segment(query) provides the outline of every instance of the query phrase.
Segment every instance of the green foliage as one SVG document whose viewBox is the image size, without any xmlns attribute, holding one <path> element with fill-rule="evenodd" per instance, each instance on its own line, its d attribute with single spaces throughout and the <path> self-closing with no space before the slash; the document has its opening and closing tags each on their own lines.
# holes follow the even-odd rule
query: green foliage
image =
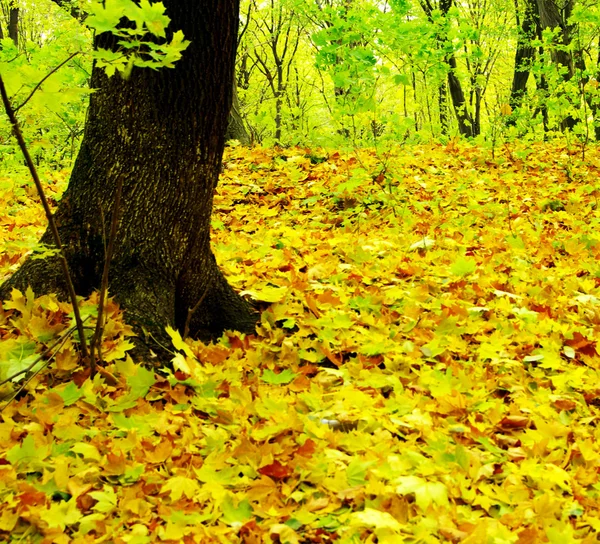
<svg viewBox="0 0 600 544">
<path fill-rule="evenodd" d="M 337 0 L 319 1 L 279 0 L 266 4 L 253 0 L 242 0 L 242 34 L 238 53 L 237 76 L 241 112 L 255 142 L 287 144 L 309 143 L 330 146 L 375 145 L 381 153 L 397 142 L 417 142 L 433 138 L 446 142 L 459 133 L 456 112 L 469 115 L 467 122 L 490 145 L 526 138 L 563 137 L 568 126 L 570 142 L 585 147 L 589 141 L 600 138 L 600 92 L 598 84 L 598 6 L 575 2 L 568 27 L 570 31 L 568 44 L 558 30 L 547 28 L 538 36 L 531 34 L 526 39 L 534 47 L 534 57 L 522 60 L 520 68 L 531 72 L 522 98 L 516 103 L 510 93 L 516 48 L 522 32 L 517 23 L 514 3 L 503 0 L 454 5 L 446 14 L 437 8 L 427 12 L 417 0 L 400 0 L 384 4 L 371 0 Z M 76 50 L 81 53 L 46 80 L 19 114 L 24 124 L 27 141 L 39 163 L 57 169 L 70 164 L 82 134 L 92 58 L 109 73 L 127 77 L 135 67 L 156 69 L 173 66 L 189 44 L 178 29 L 170 28 L 168 13 L 160 2 L 119 0 L 89 2 L 85 25 L 80 24 L 48 0 L 35 0 L 30 8 L 21 9 L 25 34 L 18 51 L 8 38 L 1 43 L 0 68 L 18 105 L 44 77 Z M 23 168 L 4 119 L 0 123 L 0 148 L 9 171 Z M 115 35 L 115 47 L 91 51 L 90 28 L 98 34 L 110 32 Z M 465 99 L 463 105 L 453 103 L 448 77 L 453 73 Z M 570 68 L 556 61 L 562 53 L 571 59 Z M 519 5 L 519 23 L 524 19 L 523 6 Z"/>
<path fill-rule="evenodd" d="M 75 157 L 82 132 L 89 91 L 87 87 L 91 69 L 88 53 L 90 47 L 85 45 L 90 39 L 89 33 L 76 22 L 56 8 L 47 19 L 47 25 L 37 41 L 28 41 L 18 50 L 10 39 L 2 40 L 0 48 L 0 70 L 13 106 L 17 108 L 23 104 L 18 113 L 28 147 L 36 163 L 52 168 L 61 168 L 70 164 Z M 0 116 L 0 152 L 2 159 L 1 182 L 3 174 L 24 170 L 22 157 L 11 134 L 7 117 Z M 52 74 L 38 87 L 45 77 L 72 54 L 81 53 Z"/>
<path fill-rule="evenodd" d="M 152 3 L 147 0 L 142 0 L 136 3 L 132 0 L 95 0 L 88 7 L 90 15 L 85 22 L 98 33 L 110 32 L 118 38 L 116 50 L 97 48 L 93 53 L 97 66 L 104 69 L 107 75 L 111 76 L 118 72 L 127 79 L 134 67 L 155 69 L 164 68 L 172 68 L 190 42 L 184 39 L 183 33 L 180 29 L 171 33 L 170 40 L 158 44 L 154 38 L 168 39 L 166 31 L 170 20 L 161 1 Z M 122 19 L 126 19 L 133 25 L 122 25 Z"/>
<path fill-rule="evenodd" d="M 598 8 L 576 3 L 570 20 L 564 22 L 570 33 L 567 44 L 556 30 L 547 28 L 536 38 L 535 32 L 526 38 L 533 47 L 533 57 L 524 59 L 518 68 L 530 71 L 523 97 L 511 97 L 511 84 L 515 71 L 514 60 L 522 30 L 516 24 L 524 19 L 524 7 L 507 1 L 457 3 L 446 12 L 415 1 L 396 1 L 383 5 L 372 0 L 312 2 L 275 2 L 270 6 L 260 6 L 253 0 L 246 0 L 252 7 L 238 57 L 239 92 L 245 116 L 257 141 L 270 143 L 276 130 L 276 118 L 285 129 L 277 141 L 287 143 L 310 141 L 330 146 L 371 144 L 385 148 L 390 141 L 413 141 L 433 137 L 445 140 L 460 133 L 456 117 L 463 115 L 465 126 L 494 146 L 499 142 L 525 138 L 562 137 L 566 124 L 582 145 L 599 136 L 600 102 L 598 88 Z M 274 26 L 264 27 L 259 21 L 269 20 L 270 12 L 280 14 L 281 5 L 294 9 L 285 24 L 301 37 L 290 68 L 283 68 L 290 76 L 278 93 L 278 99 L 266 99 L 273 78 L 266 74 L 255 52 L 270 47 Z M 556 60 L 561 51 L 570 56 L 574 71 L 573 75 Z M 279 45 L 284 44 L 286 33 L 279 32 Z M 273 69 L 275 60 L 263 59 Z M 450 76 L 461 92 L 449 84 Z"/>
</svg>

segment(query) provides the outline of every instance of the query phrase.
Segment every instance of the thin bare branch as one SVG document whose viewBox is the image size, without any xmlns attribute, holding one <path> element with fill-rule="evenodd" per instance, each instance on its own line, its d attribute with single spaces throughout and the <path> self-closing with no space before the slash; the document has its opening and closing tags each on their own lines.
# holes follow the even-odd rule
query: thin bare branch
<svg viewBox="0 0 600 544">
<path fill-rule="evenodd" d="M 191 320 L 193 315 L 201 305 L 205 298 L 208 293 L 208 286 L 198 301 L 193 308 L 189 308 L 188 311 L 184 328 L 183 337 L 184 341 L 189 335 L 189 331 Z"/>
<path fill-rule="evenodd" d="M 58 70 L 64 65 L 77 55 L 80 53 L 76 52 L 71 54 L 68 58 L 54 68 L 47 74 L 40 81 L 33 89 L 24 101 L 18 106 L 13 109 L 15 114 L 24 106 L 25 106 L 35 93 L 46 80 L 54 73 Z"/>
<path fill-rule="evenodd" d="M 59 252 L 61 266 L 69 295 L 71 301 L 80 340 L 81 349 L 83 357 L 87 360 L 89 356 L 88 348 L 84 333 L 83 323 L 79 309 L 77 298 L 68 265 L 67 257 L 61 242 L 59 232 L 48 202 L 45 195 L 42 184 L 22 134 L 15 112 L 12 107 L 1 74 L 0 77 L 0 94 L 7 114 L 12 125 L 13 131 L 22 152 L 31 175 L 33 179 L 45 213 L 49 223 L 49 227 L 55 244 Z"/>
<path fill-rule="evenodd" d="M 111 221 L 111 226 L 109 235 L 108 246 L 105 251 L 105 257 L 98 306 L 98 313 L 95 332 L 90 343 L 90 377 L 94 376 L 96 372 L 96 364 L 95 351 L 97 350 L 100 362 L 102 360 L 101 347 L 101 341 L 104 329 L 104 307 L 108 290 L 108 278 L 110 265 L 114 251 L 115 242 L 118 228 L 123 182 L 123 176 L 119 175 L 117 179 L 117 184 Z"/>
</svg>

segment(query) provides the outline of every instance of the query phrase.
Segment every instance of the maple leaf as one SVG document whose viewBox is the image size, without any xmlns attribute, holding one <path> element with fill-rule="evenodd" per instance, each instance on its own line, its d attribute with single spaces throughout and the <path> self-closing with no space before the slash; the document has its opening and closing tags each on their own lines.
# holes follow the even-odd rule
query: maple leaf
<svg viewBox="0 0 600 544">
<path fill-rule="evenodd" d="M 364 485 L 366 482 L 366 478 L 369 467 L 375 464 L 371 461 L 362 461 L 358 458 L 354 458 L 349 464 L 346 469 L 346 475 L 347 481 L 349 486 L 353 486 Z"/>
<path fill-rule="evenodd" d="M 237 505 L 234 504 L 233 497 L 228 493 L 221 504 L 222 517 L 220 518 L 226 523 L 235 527 L 241 527 L 246 522 L 252 518 L 253 511 L 250 504 L 246 499 L 239 501 Z"/>
<path fill-rule="evenodd" d="M 591 341 L 586 338 L 580 333 L 577 331 L 573 333 L 573 338 L 565 340 L 565 345 L 571 347 L 577 352 L 593 357 L 597 356 L 596 345 L 596 341 Z"/>
<path fill-rule="evenodd" d="M 288 384 L 296 378 L 297 374 L 290 370 L 291 369 L 286 369 L 279 373 L 276 373 L 269 369 L 264 369 L 261 379 L 265 382 L 274 385 Z"/>
<path fill-rule="evenodd" d="M 118 499 L 113 487 L 105 484 L 102 491 L 90 492 L 89 495 L 98 502 L 92 508 L 97 512 L 104 514 L 112 513 L 116 508 Z"/>
<path fill-rule="evenodd" d="M 390 530 L 394 533 L 400 532 L 402 526 L 390 513 L 370 508 L 366 508 L 362 511 L 353 513 L 350 517 L 350 524 L 356 526 L 369 527 L 374 529 L 378 532 L 383 530 L 383 534 L 385 534 L 385 530 Z"/>
<path fill-rule="evenodd" d="M 148 392 L 151 386 L 154 385 L 155 381 L 154 373 L 140 366 L 134 375 L 127 378 L 127 382 L 131 389 L 131 393 L 134 397 L 139 398 L 144 397 Z"/>
<path fill-rule="evenodd" d="M 272 463 L 264 466 L 258 469 L 258 472 L 263 475 L 271 477 L 278 480 L 284 479 L 288 477 L 293 473 L 293 469 L 283 464 L 280 461 L 276 460 Z"/>
<path fill-rule="evenodd" d="M 161 493 L 168 493 L 172 502 L 178 501 L 183 495 L 189 499 L 193 499 L 200 489 L 197 481 L 184 476 L 173 476 L 162 485 Z"/>
<path fill-rule="evenodd" d="M 36 446 L 34 439 L 32 434 L 28 434 L 24 439 L 21 444 L 13 446 L 6 454 L 6 459 L 14 466 L 20 470 L 30 472 L 42 469 L 45 465 L 44 461 L 49 454 L 49 448 L 46 446 Z"/>
<path fill-rule="evenodd" d="M 69 380 L 80 359 L 75 340 L 70 338 L 22 396 L 4 408 L 0 431 L 0 480 L 5 491 L 0 530 L 16 534 L 47 529 L 47 539 L 61 533 L 76 539 L 201 541 L 377 541 L 393 543 L 408 540 L 499 542 L 576 541 L 600 530 L 594 491 L 600 448 L 595 437 L 595 412 L 600 405 L 595 332 L 600 322 L 597 236 L 595 158 L 584 164 L 563 145 L 507 144 L 500 160 L 490 161 L 489 150 L 455 140 L 447 146 L 430 145 L 390 150 L 385 191 L 371 181 L 382 173 L 377 151 L 330 152 L 325 163 L 311 164 L 304 149 L 229 148 L 215 202 L 213 241 L 219 264 L 236 289 L 269 303 L 254 336 L 230 333 L 211 345 L 170 334 L 177 353 L 166 376 L 137 366 L 121 348 L 130 331 L 114 301 L 108 304 L 103 353 L 125 355 L 122 359 L 103 358 L 118 382 Z M 37 356 L 69 323 L 69 306 L 57 300 L 15 292 L 0 314 L 0 369 Z M 0 236 L 11 237 L 0 257 L 1 272 L 8 275 L 45 227 L 21 189 L 19 202 L 0 190 L 0 203 L 9 211 L 0 222 Z M 95 316 L 98 298 L 81 301 L 83 314 Z M 353 194 L 337 194 L 338 186 L 352 176 Z M 561 201 L 565 210 L 541 210 L 544 202 Z M 520 514 L 531 510 L 539 514 L 534 520 Z M 567 160 L 574 181 L 564 175 Z M 364 172 L 350 173 L 359 163 Z"/>
<path fill-rule="evenodd" d="M 57 528 L 63 531 L 68 527 L 79 523 L 83 516 L 82 512 L 78 508 L 76 498 L 72 498 L 68 501 L 64 501 L 52 503 L 48 509 L 42 510 L 39 517 L 46 522 L 50 528 Z"/>
<path fill-rule="evenodd" d="M 448 492 L 446 486 L 440 482 L 429 482 L 421 477 L 413 476 L 403 476 L 396 480 L 397 485 L 396 490 L 400 495 L 410 494 L 414 494 L 417 505 L 425 512 L 432 503 L 442 507 L 448 505 Z"/>
<path fill-rule="evenodd" d="M 271 303 L 280 302 L 285 298 L 288 290 L 286 287 L 281 287 L 265 285 L 261 287 L 258 286 L 251 290 L 245 290 L 240 292 L 240 296 L 248 295 L 257 300 Z"/>
<path fill-rule="evenodd" d="M 79 388 L 77 386 L 74 382 L 70 382 L 69 384 L 57 391 L 58 395 L 62 398 L 65 406 L 69 406 L 75 403 L 84 396 L 84 392 Z"/>
</svg>

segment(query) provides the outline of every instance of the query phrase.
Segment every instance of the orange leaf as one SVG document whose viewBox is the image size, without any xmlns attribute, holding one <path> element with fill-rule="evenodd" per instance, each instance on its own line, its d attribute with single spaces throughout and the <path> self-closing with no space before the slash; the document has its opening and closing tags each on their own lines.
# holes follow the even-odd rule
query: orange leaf
<svg viewBox="0 0 600 544">
<path fill-rule="evenodd" d="M 591 341 L 586 338 L 579 332 L 573 332 L 573 339 L 565 341 L 565 344 L 571 347 L 579 353 L 592 357 L 597 355 L 596 348 L 595 349 L 596 343 L 595 341 Z"/>
<path fill-rule="evenodd" d="M 276 479 L 280 480 L 286 478 L 292 474 L 293 470 L 289 467 L 280 463 L 277 459 L 274 462 L 268 465 L 262 467 L 257 471 L 261 474 Z"/>
</svg>

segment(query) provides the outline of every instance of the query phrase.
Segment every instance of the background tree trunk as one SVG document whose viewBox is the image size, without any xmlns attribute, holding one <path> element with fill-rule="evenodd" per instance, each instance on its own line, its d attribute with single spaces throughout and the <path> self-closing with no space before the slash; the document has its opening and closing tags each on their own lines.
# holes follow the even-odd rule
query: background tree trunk
<svg viewBox="0 0 600 544">
<path fill-rule="evenodd" d="M 19 8 L 9 8 L 7 25 L 8 37 L 13 41 L 14 45 L 18 48 L 19 44 Z M 4 34 L 2 29 L 2 25 L 0 25 L 0 39 L 4 39 Z"/>
<path fill-rule="evenodd" d="M 78 294 L 86 296 L 98 287 L 104 259 L 105 236 L 113 213 L 113 202 L 118 178 L 123 184 L 121 219 L 110 275 L 110 294 L 115 295 L 139 333 L 148 333 L 145 344 L 153 347 L 165 341 L 164 326 L 173 324 L 182 330 L 189 309 L 202 301 L 191 322 L 190 334 L 204 338 L 214 337 L 227 328 L 252 332 L 255 319 L 247 303 L 232 290 L 217 267 L 209 242 L 212 202 L 220 171 L 232 91 L 239 6 L 239 0 L 164 0 L 172 30 L 182 30 L 191 43 L 174 69 L 148 70 L 134 69 L 129 81 L 116 76 L 109 79 L 101 69 L 93 68 L 91 86 L 97 90 L 91 97 L 84 136 L 68 187 L 55 214 Z M 24 289 L 29 283 L 37 295 L 56 291 L 64 297 L 65 287 L 55 258 L 29 260 L 0 289 L 0 294 L 4 299 L 13 287 Z M 110 48 L 114 46 L 114 36 L 105 33 L 96 37 L 96 46 Z M 46 231 L 41 242 L 52 245 L 50 234 Z"/>
<path fill-rule="evenodd" d="M 594 129 L 596 141 L 600 142 L 600 97 L 597 93 L 596 96 L 592 98 L 591 103 L 591 107 L 593 115 L 594 123 Z M 600 36 L 598 42 L 598 49 L 596 65 L 597 70 L 596 75 L 596 81 L 600 83 Z"/>
<path fill-rule="evenodd" d="M 535 20 L 537 8 L 535 1 L 527 0 L 524 6 L 522 16 L 522 22 L 520 22 L 520 15 L 517 2 L 515 2 L 515 8 L 517 25 L 520 25 L 516 51 L 513 77 L 509 103 L 513 111 L 518 110 L 522 104 L 531 70 L 531 65 L 535 57 L 535 48 L 532 43 L 536 35 L 536 22 Z M 508 124 L 515 124 L 515 119 L 514 115 L 508 118 Z"/>
<path fill-rule="evenodd" d="M 447 136 L 449 129 L 449 124 L 447 106 L 447 90 L 445 81 L 442 81 L 438 88 L 438 101 L 439 117 L 441 132 L 441 136 Z"/>
<path fill-rule="evenodd" d="M 473 119 L 469 111 L 461 84 L 456 74 L 456 70 L 457 66 L 456 59 L 453 54 L 449 54 L 445 60 L 450 69 L 447 76 L 450 95 L 458 123 L 459 131 L 462 136 L 469 137 L 478 136 L 478 131 L 476 134 Z"/>
<path fill-rule="evenodd" d="M 565 81 L 571 80 L 575 74 L 575 65 L 572 53 L 567 50 L 571 43 L 572 39 L 572 30 L 568 23 L 568 17 L 572 9 L 573 1 L 569 0 L 560 8 L 554 0 L 537 0 L 537 5 L 541 30 L 558 28 L 561 32 L 558 38 L 558 47 L 554 48 L 551 52 L 552 59 L 558 68 L 563 67 L 565 70 L 563 77 Z M 561 129 L 573 129 L 577 122 L 571 115 L 566 115 L 561 122 Z"/>
<path fill-rule="evenodd" d="M 443 61 L 448 67 L 447 80 L 448 88 L 453 107 L 458 124 L 459 132 L 462 136 L 471 137 L 478 135 L 478 127 L 474 127 L 473 117 L 470 114 L 461 83 L 456 74 L 457 64 L 456 59 L 453 53 L 449 52 L 443 56 Z M 430 0 L 420 0 L 420 4 L 429 21 L 433 24 L 435 20 L 433 16 L 434 9 L 439 9 L 443 16 L 447 17 L 454 0 L 440 0 L 437 5 Z M 438 33 L 436 37 L 436 41 L 440 50 L 444 50 L 446 48 L 448 37 Z M 438 94 L 438 98 L 440 101 L 440 122 L 442 125 L 442 133 L 444 134 L 443 128 L 445 121 L 442 116 L 442 107 L 441 103 L 442 95 L 441 85 Z M 477 129 L 476 133 L 473 128 Z"/>
<path fill-rule="evenodd" d="M 237 140 L 244 145 L 250 145 L 251 139 L 245 127 L 241 112 L 237 91 L 237 86 L 234 80 L 233 89 L 232 102 L 225 139 L 226 141 L 231 140 Z"/>
</svg>

